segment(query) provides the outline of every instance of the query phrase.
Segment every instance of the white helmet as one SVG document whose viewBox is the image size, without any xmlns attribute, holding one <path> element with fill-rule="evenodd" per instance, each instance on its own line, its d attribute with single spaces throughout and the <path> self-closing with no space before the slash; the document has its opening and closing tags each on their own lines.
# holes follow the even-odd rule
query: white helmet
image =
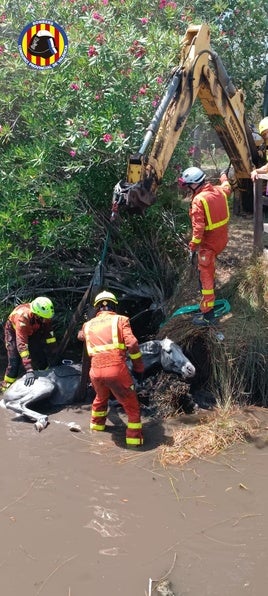
<svg viewBox="0 0 268 596">
<path fill-rule="evenodd" d="M 118 301 L 116 297 L 113 293 L 107 291 L 103 291 L 96 296 L 94 303 L 94 307 L 98 306 L 107 306 L 109 302 L 111 302 L 115 304 L 118 304 Z"/>
<path fill-rule="evenodd" d="M 262 119 L 259 124 L 259 131 L 262 136 L 263 132 L 268 130 L 268 117 L 266 117 Z"/>
<path fill-rule="evenodd" d="M 193 166 L 188 168 L 183 172 L 181 177 L 180 180 L 180 184 L 183 186 L 193 184 L 200 184 L 205 180 L 206 176 L 206 175 L 202 170 L 198 168 Z"/>
</svg>

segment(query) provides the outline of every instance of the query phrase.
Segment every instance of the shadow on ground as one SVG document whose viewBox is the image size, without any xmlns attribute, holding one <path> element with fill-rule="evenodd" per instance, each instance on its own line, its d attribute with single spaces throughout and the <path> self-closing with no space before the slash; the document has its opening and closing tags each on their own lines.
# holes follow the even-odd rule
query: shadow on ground
<svg viewBox="0 0 268 596">
<path fill-rule="evenodd" d="M 144 452 L 155 449 L 161 445 L 173 445 L 173 440 L 171 436 L 167 434 L 166 430 L 162 422 L 149 417 L 145 418 L 142 417 L 144 445 L 142 446 L 132 448 L 133 451 Z M 126 431 L 126 422 L 121 418 L 122 410 L 115 407 L 110 409 L 108 416 L 108 420 L 111 424 L 107 425 L 106 432 L 111 433 L 112 439 L 116 446 L 122 449 L 129 449 L 126 445 L 125 437 Z"/>
</svg>

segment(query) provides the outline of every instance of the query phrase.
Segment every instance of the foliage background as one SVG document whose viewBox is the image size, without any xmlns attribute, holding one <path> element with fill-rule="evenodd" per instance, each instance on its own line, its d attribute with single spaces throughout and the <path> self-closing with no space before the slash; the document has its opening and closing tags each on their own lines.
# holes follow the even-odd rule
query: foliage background
<svg viewBox="0 0 268 596">
<path fill-rule="evenodd" d="M 3 0 L 0 18 L 0 170 L 1 174 L 0 209 L 1 226 L 0 241 L 0 315 L 3 319 L 16 302 L 31 299 L 38 294 L 48 294 L 55 301 L 59 327 L 63 328 L 86 288 L 102 252 L 108 228 L 113 187 L 125 175 L 128 153 L 137 151 L 160 98 L 163 94 L 170 71 L 178 62 L 181 40 L 190 23 L 208 22 L 211 28 L 212 48 L 218 52 L 235 85 L 244 90 L 248 120 L 256 124 L 262 116 L 262 94 L 267 66 L 267 12 L 264 5 L 248 0 L 175 2 L 164 0 L 103 0 L 87 3 L 82 0 L 46 0 L 38 2 Z M 150 283 L 158 289 L 161 300 L 167 299 L 175 289 L 184 256 L 177 239 L 187 231 L 188 219 L 186 211 L 178 197 L 177 180 L 180 170 L 191 163 L 193 132 L 199 122 L 207 130 L 206 118 L 197 103 L 193 109 L 160 190 L 158 203 L 148 211 L 144 218 L 123 216 L 119 227 L 114 226 L 108 251 L 108 270 L 124 272 L 125 280 L 132 285 Z M 49 18 L 60 24 L 66 31 L 69 43 L 68 55 L 60 66 L 46 71 L 33 70 L 23 62 L 18 52 L 18 36 L 26 24 L 40 18 Z"/>
</svg>

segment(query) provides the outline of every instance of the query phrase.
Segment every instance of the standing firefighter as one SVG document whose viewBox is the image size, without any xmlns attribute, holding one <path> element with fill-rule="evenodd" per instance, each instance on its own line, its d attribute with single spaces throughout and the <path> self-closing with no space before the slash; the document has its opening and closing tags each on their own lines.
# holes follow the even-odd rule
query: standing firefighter
<svg viewBox="0 0 268 596">
<path fill-rule="evenodd" d="M 190 167 L 183 172 L 180 181 L 181 186 L 187 186 L 192 192 L 192 199 L 189 213 L 192 225 L 192 236 L 189 246 L 191 263 L 193 264 L 197 258 L 201 291 L 202 297 L 200 305 L 200 312 L 193 319 L 193 323 L 199 325 L 207 325 L 214 322 L 215 284 L 215 261 L 218 254 L 222 252 L 226 245 L 228 240 L 228 226 L 229 216 L 228 197 L 232 191 L 225 172 L 220 177 L 221 186 L 214 186 L 209 182 L 205 182 L 206 175 L 202 170 L 196 167 Z"/>
<path fill-rule="evenodd" d="M 268 174 L 268 117 L 267 116 L 261 120 L 259 124 L 259 131 L 264 140 L 264 141 L 266 145 L 266 161 L 267 163 L 262 166 L 259 168 L 254 169 L 251 173 L 251 178 L 254 182 L 257 178 L 258 180 L 258 175 L 267 174 Z M 267 183 L 267 187 L 268 189 L 268 185 Z M 267 189 L 266 192 L 267 194 Z"/>
<path fill-rule="evenodd" d="M 34 338 L 33 347 L 38 352 L 37 356 L 42 364 L 42 368 L 47 367 L 47 360 L 42 348 L 43 343 L 48 346 L 54 351 L 56 339 L 52 329 L 51 320 L 54 315 L 54 306 L 50 299 L 46 297 L 37 297 L 32 302 L 19 305 L 10 314 L 5 325 L 5 346 L 7 351 L 8 363 L 2 384 L 2 391 L 8 388 L 17 378 L 21 362 L 26 372 L 24 384 L 29 387 L 34 383 L 35 379 L 30 351 L 29 342 Z"/>
<path fill-rule="evenodd" d="M 84 323 L 82 330 L 78 334 L 79 340 L 85 340 L 88 354 L 91 359 L 90 378 L 96 393 L 92 406 L 90 429 L 94 431 L 104 431 L 107 414 L 108 400 L 111 392 L 124 409 L 128 417 L 128 422 L 126 432 L 126 445 L 131 446 L 139 446 L 143 444 L 142 427 L 140 416 L 140 407 L 134 387 L 132 378 L 126 363 L 126 354 L 127 350 L 133 364 L 133 372 L 135 376 L 140 377 L 144 370 L 144 366 L 136 337 L 133 335 L 128 317 L 116 314 L 116 307 L 118 302 L 114 294 L 104 291 L 96 296 L 94 304 L 97 309 L 96 317 Z"/>
</svg>

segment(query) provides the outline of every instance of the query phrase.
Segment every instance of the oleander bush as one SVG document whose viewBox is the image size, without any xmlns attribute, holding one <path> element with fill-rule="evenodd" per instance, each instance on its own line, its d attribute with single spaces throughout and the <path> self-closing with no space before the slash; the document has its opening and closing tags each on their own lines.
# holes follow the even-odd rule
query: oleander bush
<svg viewBox="0 0 268 596">
<path fill-rule="evenodd" d="M 88 3 L 82 0 L 45 0 L 41 3 L 3 0 L 0 12 L 0 54 L 1 66 L 0 109 L 1 230 L 0 241 L 0 317 L 4 318 L 15 302 L 31 299 L 36 294 L 45 293 L 53 297 L 58 312 L 65 324 L 87 286 L 102 252 L 109 231 L 108 264 L 116 264 L 116 256 L 121 255 L 132 271 L 133 283 L 158 283 L 164 299 L 172 293 L 183 256 L 176 239 L 187 232 L 188 220 L 186 211 L 178 197 L 177 180 L 180 170 L 191 163 L 193 132 L 199 122 L 207 128 L 206 118 L 197 104 L 193 109 L 158 194 L 159 200 L 142 218 L 123 215 L 119 225 L 110 233 L 109 218 L 114 185 L 125 175 L 128 155 L 137 151 L 173 68 L 178 62 L 181 41 L 188 26 L 206 21 L 211 25 L 213 48 L 219 53 L 236 86 L 245 89 L 246 109 L 256 122 L 261 116 L 261 101 L 255 101 L 266 71 L 266 29 L 267 17 L 264 5 L 247 0 L 175 2 L 164 0 L 99 0 Z M 60 66 L 44 71 L 32 69 L 24 63 L 18 52 L 18 36 L 26 24 L 42 18 L 52 19 L 63 27 L 68 37 L 68 54 Z M 173 225 L 166 225 L 167 220 L 171 211 Z"/>
</svg>

